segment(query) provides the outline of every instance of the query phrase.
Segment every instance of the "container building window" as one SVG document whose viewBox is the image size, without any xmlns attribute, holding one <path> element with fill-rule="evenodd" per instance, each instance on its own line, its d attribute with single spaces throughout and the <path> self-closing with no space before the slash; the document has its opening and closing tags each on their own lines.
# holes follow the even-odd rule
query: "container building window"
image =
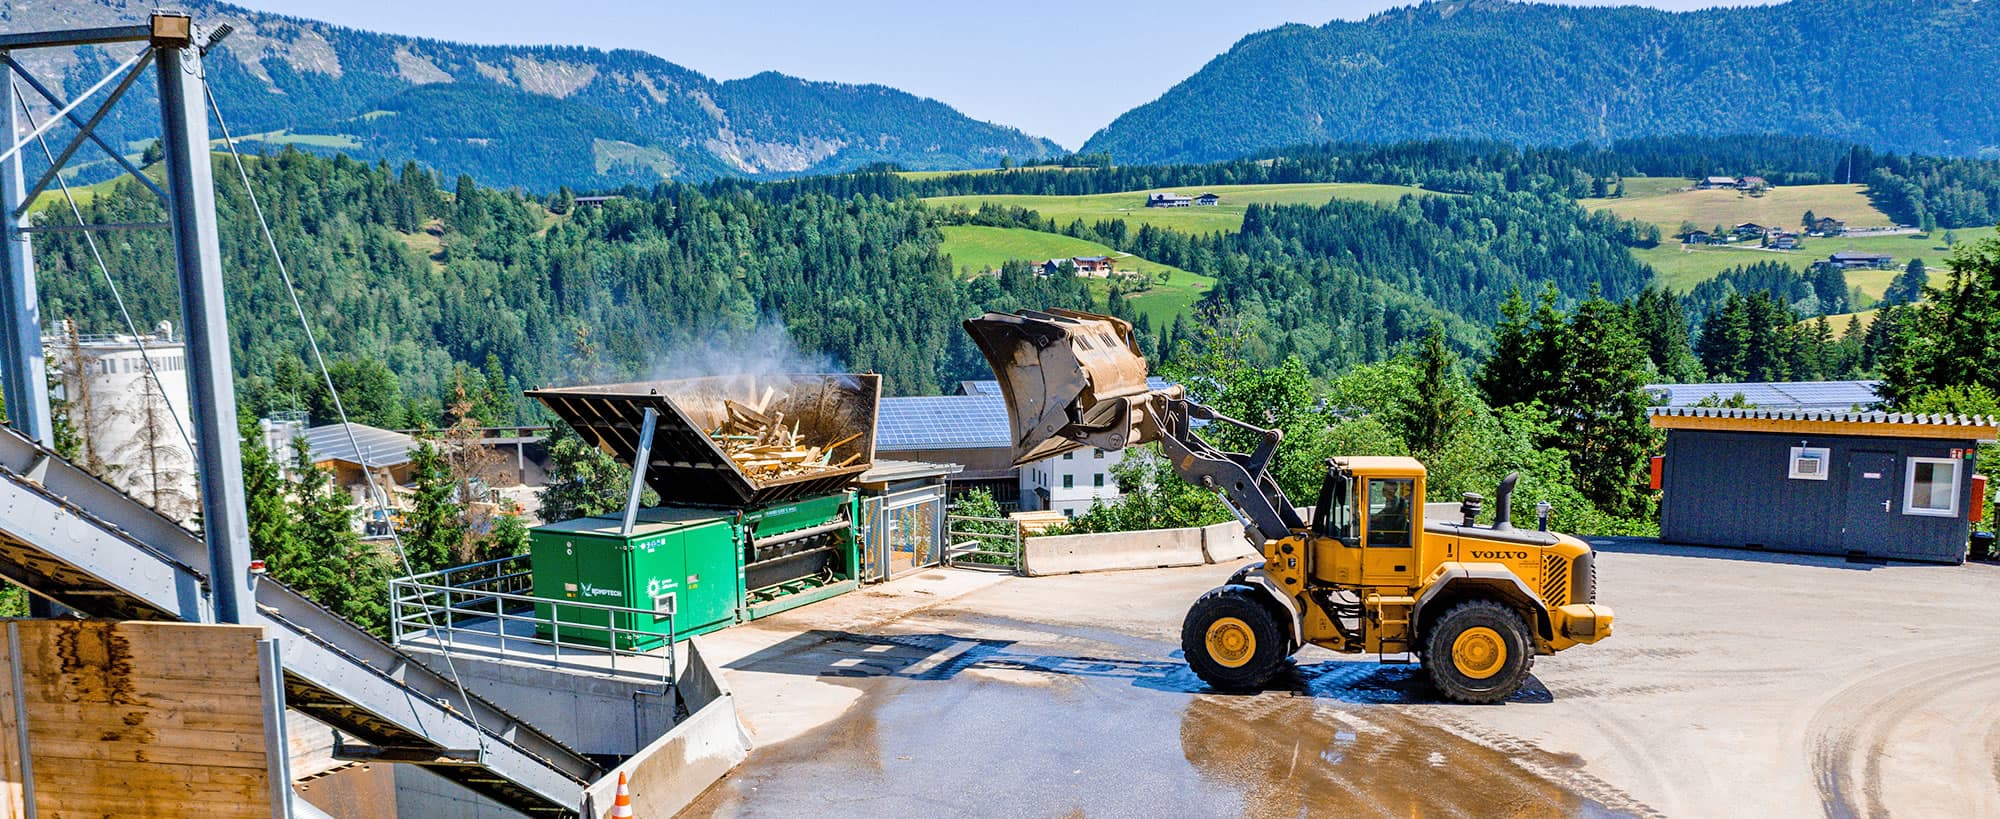
<svg viewBox="0 0 2000 819">
<path fill-rule="evenodd" d="M 1954 517 L 1958 514 L 1958 502 L 1960 491 L 1961 462 L 1955 459 L 1941 458 L 1909 458 L 1903 512 L 1907 515 Z"/>
<path fill-rule="evenodd" d="M 1830 457 L 1828 448 L 1796 446 L 1790 449 L 1789 474 L 1790 479 L 1823 481 L 1828 479 Z"/>
</svg>

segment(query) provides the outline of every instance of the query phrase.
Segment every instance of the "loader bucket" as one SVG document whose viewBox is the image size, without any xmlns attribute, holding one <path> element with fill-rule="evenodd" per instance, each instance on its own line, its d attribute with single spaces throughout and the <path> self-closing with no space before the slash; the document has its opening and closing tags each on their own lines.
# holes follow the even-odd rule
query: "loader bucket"
<svg viewBox="0 0 2000 819">
<path fill-rule="evenodd" d="M 1153 440 L 1159 432 L 1146 416 L 1150 412 L 1152 395 L 1147 382 L 1146 362 L 1137 349 L 1131 324 L 1117 318 L 1061 309 L 1046 312 L 988 313 L 963 324 L 988 361 L 1000 385 L 1009 415 L 1014 465 L 1018 466 L 1089 445 L 1112 450 Z"/>
</svg>

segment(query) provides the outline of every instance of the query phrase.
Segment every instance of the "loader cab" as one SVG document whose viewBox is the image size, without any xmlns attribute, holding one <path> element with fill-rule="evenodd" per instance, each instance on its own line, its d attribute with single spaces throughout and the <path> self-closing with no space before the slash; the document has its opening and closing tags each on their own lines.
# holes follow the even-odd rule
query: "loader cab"
<svg viewBox="0 0 2000 819">
<path fill-rule="evenodd" d="M 1416 586 L 1421 569 L 1419 553 L 1423 530 L 1425 468 L 1414 459 L 1403 457 L 1355 457 L 1331 461 L 1312 520 L 1314 540 L 1312 574 L 1317 581 L 1339 585 L 1405 589 Z"/>
</svg>

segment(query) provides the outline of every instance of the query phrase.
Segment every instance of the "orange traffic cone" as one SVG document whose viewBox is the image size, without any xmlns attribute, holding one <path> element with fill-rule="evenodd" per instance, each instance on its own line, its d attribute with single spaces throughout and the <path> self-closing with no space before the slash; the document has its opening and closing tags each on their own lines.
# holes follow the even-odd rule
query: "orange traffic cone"
<svg viewBox="0 0 2000 819">
<path fill-rule="evenodd" d="M 613 819 L 632 819 L 634 814 L 627 782 L 627 777 L 624 772 L 620 772 L 616 794 L 612 810 L 609 816 Z"/>
</svg>

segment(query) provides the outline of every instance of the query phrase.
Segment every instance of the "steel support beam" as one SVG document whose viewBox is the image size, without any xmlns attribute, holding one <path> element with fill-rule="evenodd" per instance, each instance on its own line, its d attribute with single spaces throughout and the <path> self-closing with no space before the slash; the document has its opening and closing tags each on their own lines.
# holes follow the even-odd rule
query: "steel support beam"
<svg viewBox="0 0 2000 819">
<path fill-rule="evenodd" d="M 635 454 L 632 477 L 622 522 L 621 536 L 630 536 L 634 528 L 650 461 L 650 452 L 654 438 L 659 414 L 656 408 L 649 406 L 644 411 L 640 436 Z"/>
<path fill-rule="evenodd" d="M 202 59 L 195 42 L 160 44 L 156 49 L 163 143 L 184 325 L 204 529 L 216 619 L 225 623 L 253 622 L 248 525 L 243 485 L 232 362 L 216 218 Z"/>
<path fill-rule="evenodd" d="M 99 135 L 93 132 L 88 138 L 131 175 L 159 197 L 164 205 L 166 193 L 134 164 Z M 0 61 L 11 67 L 16 75 L 27 83 L 56 109 L 62 109 L 68 105 L 4 51 L 0 51 Z M 71 124 L 81 129 L 84 122 L 72 113 L 65 116 Z"/>
<path fill-rule="evenodd" d="M 49 168 L 29 189 L 25 199 L 13 213 L 17 216 L 24 216 L 32 200 L 40 195 L 58 176 L 61 170 L 78 149 L 95 134 L 95 129 L 136 81 L 151 59 L 151 51 L 143 52 L 137 63 L 127 70 L 126 75 L 99 106 L 97 110 L 85 123 L 78 127 L 79 131 L 65 147 L 51 160 Z"/>
<path fill-rule="evenodd" d="M 281 646 L 279 638 L 259 639 L 256 644 L 260 687 L 263 695 L 263 728 L 269 790 L 273 819 L 290 819 L 293 815 L 293 798 L 288 738 L 285 720 L 285 696 Z"/>
<path fill-rule="evenodd" d="M 55 31 L 0 34 L 0 49 L 52 47 L 64 47 L 122 42 L 136 42 L 146 40 L 155 33 L 151 24 L 135 24 L 133 25 L 72 29 Z"/>
<path fill-rule="evenodd" d="M 0 387 L 4 387 L 8 423 L 47 448 L 54 445 L 53 428 L 48 414 L 49 396 L 41 343 L 42 328 L 31 242 L 22 229 L 27 226 L 27 216 L 14 217 L 25 201 L 25 184 L 21 154 L 17 151 L 0 161 L 0 215 L 8 215 L 0 223 L 0 280 L 0 315 L 6 323 L 5 333 L 0 335 Z M 20 103 L 15 96 L 13 82 L 0 83 L 0 126 L 10 144 L 21 132 L 19 120 Z"/>
</svg>

